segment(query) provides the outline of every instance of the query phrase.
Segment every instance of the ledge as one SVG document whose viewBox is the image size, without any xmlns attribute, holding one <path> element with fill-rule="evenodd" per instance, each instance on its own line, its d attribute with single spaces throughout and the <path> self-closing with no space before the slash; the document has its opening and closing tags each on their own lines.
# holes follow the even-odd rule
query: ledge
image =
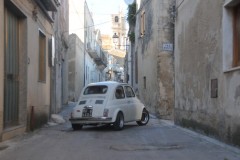
<svg viewBox="0 0 240 160">
<path fill-rule="evenodd" d="M 240 66 L 239 67 L 235 67 L 224 71 L 222 72 L 227 73 L 235 71 L 240 70 Z"/>
</svg>

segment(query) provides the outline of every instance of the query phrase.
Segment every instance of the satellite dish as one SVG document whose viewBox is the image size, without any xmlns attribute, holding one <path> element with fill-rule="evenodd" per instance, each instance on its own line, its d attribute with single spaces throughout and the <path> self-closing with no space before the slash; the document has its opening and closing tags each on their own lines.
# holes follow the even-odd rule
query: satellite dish
<svg viewBox="0 0 240 160">
<path fill-rule="evenodd" d="M 133 0 L 124 0 L 127 5 L 129 5 L 133 3 L 135 1 Z"/>
</svg>

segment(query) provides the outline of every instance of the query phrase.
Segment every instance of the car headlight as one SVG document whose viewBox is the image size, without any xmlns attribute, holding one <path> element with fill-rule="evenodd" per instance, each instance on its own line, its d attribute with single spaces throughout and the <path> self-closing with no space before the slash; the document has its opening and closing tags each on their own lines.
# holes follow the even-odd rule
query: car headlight
<svg viewBox="0 0 240 160">
<path fill-rule="evenodd" d="M 104 109 L 103 113 L 103 117 L 108 117 L 109 109 Z"/>
</svg>

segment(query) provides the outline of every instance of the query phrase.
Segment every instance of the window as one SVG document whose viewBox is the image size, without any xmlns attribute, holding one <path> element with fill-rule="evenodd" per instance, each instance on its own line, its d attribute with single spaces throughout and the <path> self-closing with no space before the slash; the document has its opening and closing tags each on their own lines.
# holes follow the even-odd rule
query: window
<svg viewBox="0 0 240 160">
<path fill-rule="evenodd" d="M 120 86 L 116 88 L 116 90 L 115 95 L 116 99 L 121 99 L 125 98 L 124 91 L 122 86 Z"/>
<path fill-rule="evenodd" d="M 135 97 L 135 95 L 131 87 L 127 86 L 123 87 L 125 88 L 126 97 Z"/>
<path fill-rule="evenodd" d="M 45 66 L 46 62 L 46 38 L 44 34 L 40 31 L 39 32 L 39 81 L 41 82 L 45 82 L 46 80 L 46 64 Z"/>
<path fill-rule="evenodd" d="M 240 5 L 236 5 L 238 6 L 234 7 L 233 12 L 233 37 L 234 35 L 233 40 L 233 67 L 237 67 L 240 66 Z"/>
<path fill-rule="evenodd" d="M 115 23 L 118 23 L 119 21 L 119 17 L 117 16 L 115 16 Z"/>
<path fill-rule="evenodd" d="M 141 20 L 140 23 L 141 21 L 140 28 L 140 33 L 141 37 L 145 35 L 145 11 L 141 13 Z"/>
<path fill-rule="evenodd" d="M 235 70 L 240 68 L 240 1 L 238 0 L 228 0 L 224 5 L 223 10 L 222 29 L 222 35 L 223 39 L 222 44 L 223 58 L 223 71 L 226 72 Z"/>
<path fill-rule="evenodd" d="M 216 79 L 212 79 L 211 82 L 211 98 L 217 98 L 218 96 L 218 80 Z"/>
<path fill-rule="evenodd" d="M 138 81 L 138 52 L 135 52 L 135 82 L 137 85 Z"/>
<path fill-rule="evenodd" d="M 146 89 L 146 77 L 145 76 L 143 77 L 144 81 L 144 89 Z"/>
<path fill-rule="evenodd" d="M 108 87 L 103 85 L 104 86 L 99 85 L 101 86 L 90 86 L 85 89 L 83 94 L 85 95 L 94 94 L 103 94 L 107 93 Z"/>
<path fill-rule="evenodd" d="M 85 74 L 86 77 L 86 81 L 88 78 L 88 67 L 86 65 L 86 74 L 85 72 L 86 76 Z"/>
</svg>

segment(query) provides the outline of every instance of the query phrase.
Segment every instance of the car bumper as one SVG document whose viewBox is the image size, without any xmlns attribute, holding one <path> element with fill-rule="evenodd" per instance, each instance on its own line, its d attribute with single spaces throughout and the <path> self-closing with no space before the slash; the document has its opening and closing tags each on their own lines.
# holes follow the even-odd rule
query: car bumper
<svg viewBox="0 0 240 160">
<path fill-rule="evenodd" d="M 69 121 L 74 124 L 106 124 L 113 123 L 112 120 L 112 118 L 110 117 L 103 117 L 95 118 L 91 117 L 89 118 L 70 118 Z"/>
</svg>

